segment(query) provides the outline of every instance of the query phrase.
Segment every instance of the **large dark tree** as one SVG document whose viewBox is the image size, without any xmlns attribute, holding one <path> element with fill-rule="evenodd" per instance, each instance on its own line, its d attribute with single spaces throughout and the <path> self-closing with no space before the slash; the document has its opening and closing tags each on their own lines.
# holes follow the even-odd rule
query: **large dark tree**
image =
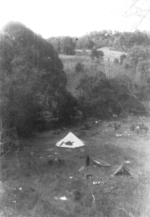
<svg viewBox="0 0 150 217">
<path fill-rule="evenodd" d="M 2 101 L 1 102 L 1 114 L 3 122 L 7 122 L 7 126 L 16 128 L 21 135 L 31 132 L 38 121 L 45 122 L 50 121 L 53 117 L 54 113 L 59 110 L 58 97 L 60 99 L 66 91 L 66 86 L 67 80 L 64 72 L 62 63 L 52 46 L 45 40 L 20 23 L 12 22 L 7 24 L 0 35 L 0 70 L 1 92 Z"/>
</svg>

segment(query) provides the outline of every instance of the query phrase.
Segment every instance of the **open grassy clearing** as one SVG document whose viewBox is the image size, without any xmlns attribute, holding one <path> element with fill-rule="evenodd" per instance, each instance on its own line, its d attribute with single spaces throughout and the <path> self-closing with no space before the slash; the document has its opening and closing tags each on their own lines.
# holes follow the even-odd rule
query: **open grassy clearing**
<svg viewBox="0 0 150 217">
<path fill-rule="evenodd" d="M 123 76 L 125 77 L 129 75 L 130 78 L 132 75 L 132 74 L 128 68 L 128 70 L 123 67 L 123 65 L 117 65 L 112 62 L 107 59 L 109 58 L 103 58 L 105 59 L 98 62 L 93 61 L 90 56 L 81 55 L 81 56 L 76 55 L 74 56 L 61 55 L 58 57 L 60 57 L 63 63 L 65 72 L 67 76 L 68 83 L 67 84 L 67 88 L 74 96 L 78 96 L 80 94 L 76 88 L 79 84 L 81 79 L 85 76 L 90 76 L 99 77 L 97 78 L 104 76 L 105 74 L 107 78 L 113 78 L 116 76 Z M 76 72 L 75 68 L 77 63 L 82 63 L 84 66 L 83 70 L 80 72 Z M 117 51 L 120 53 L 122 52 Z"/>
<path fill-rule="evenodd" d="M 120 119 L 121 127 L 118 131 L 108 126 L 113 121 L 95 123 L 94 119 L 88 120 L 89 129 L 87 130 L 82 126 L 48 132 L 36 135 L 34 139 L 26 141 L 21 141 L 27 145 L 23 150 L 13 154 L 10 154 L 1 159 L 0 206 L 0 216 L 12 216 L 21 217 L 45 216 L 50 217 L 57 216 L 85 216 L 122 217 L 126 216 L 146 217 L 150 216 L 149 198 L 150 192 L 150 154 L 149 143 L 150 135 L 143 133 L 139 135 L 129 129 L 132 123 L 143 121 L 150 128 L 150 119 L 129 117 L 129 119 Z M 67 149 L 59 148 L 55 146 L 56 142 L 65 136 L 70 130 L 77 136 L 85 142 L 86 146 L 81 148 L 71 150 Z M 78 170 L 85 164 L 85 160 L 87 153 L 93 158 L 104 160 L 112 165 L 109 167 L 95 167 L 91 165 L 80 172 Z M 126 166 L 133 176 L 111 176 L 118 166 L 126 161 L 130 161 Z M 62 160 L 60 164 L 52 164 L 52 162 L 57 156 Z M 66 200 L 60 200 L 59 197 L 66 197 Z M 86 175 L 92 175 L 87 179 Z M 99 182 L 99 184 L 93 184 L 93 182 Z"/>
<path fill-rule="evenodd" d="M 127 55 L 127 53 L 125 52 L 118 51 L 114 50 L 110 50 L 108 47 L 104 47 L 99 49 L 97 49 L 103 51 L 104 53 L 104 57 L 105 59 L 109 59 L 110 61 L 114 61 L 115 58 L 118 58 L 119 61 L 121 55 L 123 54 Z"/>
</svg>

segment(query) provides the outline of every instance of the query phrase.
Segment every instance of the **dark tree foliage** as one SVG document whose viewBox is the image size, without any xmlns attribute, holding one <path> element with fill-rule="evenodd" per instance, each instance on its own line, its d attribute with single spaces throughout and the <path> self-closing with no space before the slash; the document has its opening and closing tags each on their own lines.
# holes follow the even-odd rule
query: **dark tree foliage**
<svg viewBox="0 0 150 217">
<path fill-rule="evenodd" d="M 75 70 L 77 73 L 82 72 L 84 71 L 85 65 L 83 63 L 79 62 L 77 64 L 76 62 L 75 69 Z"/>
<path fill-rule="evenodd" d="M 64 124 L 62 125 L 67 125 L 72 123 L 78 111 L 78 108 L 79 106 L 76 98 L 72 96 L 69 92 L 65 91 L 63 91 L 62 90 L 61 95 L 60 94 L 57 98 L 58 107 L 56 111 L 55 109 L 54 117 L 57 117 L 59 119 L 59 123 Z"/>
<path fill-rule="evenodd" d="M 85 116 L 85 118 L 88 117 L 92 116 L 104 118 L 112 116 L 114 114 L 120 114 L 121 110 L 122 110 L 121 105 L 121 104 L 126 102 L 128 99 L 128 91 L 126 83 L 125 84 L 124 79 L 120 78 L 106 79 L 105 76 L 101 77 L 101 78 L 89 76 L 85 76 L 81 81 L 78 87 L 82 92 L 82 93 L 79 100 L 80 101 L 82 110 Z"/>
<path fill-rule="evenodd" d="M 79 49 L 92 49 L 95 45 L 94 41 L 87 35 L 79 38 L 78 39 L 76 43 L 76 48 Z"/>
<path fill-rule="evenodd" d="M 104 30 L 102 31 L 98 31 L 92 32 L 79 38 L 76 41 L 75 45 L 76 49 L 90 49 L 90 50 L 94 48 L 108 47 L 113 48 L 113 49 L 127 52 L 129 50 L 134 46 L 136 45 L 139 46 L 150 46 L 150 35 L 149 37 L 148 33 L 139 31 L 131 32 L 117 32 L 117 31 L 113 33 L 112 31 L 108 30 Z M 53 39 L 50 41 L 54 42 L 54 46 L 56 46 L 56 41 L 55 39 L 55 43 Z M 55 38 L 60 40 L 58 41 L 62 41 L 63 38 L 57 38 Z M 74 42 L 73 38 L 72 39 Z"/>
<path fill-rule="evenodd" d="M 66 91 L 67 78 L 64 72 L 62 63 L 52 46 L 45 40 L 20 23 L 12 22 L 5 26 L 2 33 L 0 35 L 0 72 L 1 92 L 1 116 L 3 120 L 3 124 L 7 122 L 7 127 L 15 127 L 20 135 L 25 136 L 32 132 L 40 122 L 40 125 L 51 121 L 54 116 L 61 120 L 68 115 L 73 116 L 72 111 L 73 103 L 71 102 L 72 98 Z M 65 109 L 65 102 L 69 105 L 67 109 Z M 71 103 L 71 106 L 68 104 Z"/>
<path fill-rule="evenodd" d="M 64 37 L 62 40 L 62 53 L 68 55 L 74 55 L 75 53 L 75 44 L 72 38 L 70 37 Z"/>
<path fill-rule="evenodd" d="M 104 56 L 104 52 L 100 50 L 98 50 L 94 48 L 93 47 L 91 54 L 91 58 L 94 59 L 94 58 L 98 59 L 98 60 L 103 58 Z"/>
<path fill-rule="evenodd" d="M 115 58 L 114 60 L 114 64 L 117 64 L 115 65 L 119 64 L 119 62 L 118 58 Z"/>
<path fill-rule="evenodd" d="M 143 60 L 148 61 L 150 58 L 150 51 L 149 47 L 138 46 L 134 45 L 136 46 L 133 46 L 132 50 L 131 48 L 130 50 L 127 57 L 130 62 L 130 63 L 133 67 L 138 66 L 136 65 L 140 62 L 139 61 Z"/>
<path fill-rule="evenodd" d="M 123 53 L 120 57 L 120 65 L 122 65 L 124 60 L 124 58 L 125 60 L 127 56 L 124 54 Z"/>
<path fill-rule="evenodd" d="M 59 37 L 52 37 L 46 40 L 48 41 L 48 42 L 52 44 L 56 52 L 57 50 L 57 53 L 60 53 L 61 51 L 61 41 Z"/>
<path fill-rule="evenodd" d="M 74 55 L 75 53 L 75 45 L 76 47 L 74 39 L 68 36 L 69 37 L 53 37 L 48 39 L 47 41 L 52 44 L 54 48 L 58 53 L 62 53 L 68 55 Z"/>
</svg>

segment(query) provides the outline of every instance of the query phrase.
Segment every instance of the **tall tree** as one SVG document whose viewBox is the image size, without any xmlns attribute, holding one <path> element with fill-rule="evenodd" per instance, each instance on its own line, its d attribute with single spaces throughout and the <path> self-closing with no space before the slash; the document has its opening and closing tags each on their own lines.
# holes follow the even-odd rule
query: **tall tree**
<svg viewBox="0 0 150 217">
<path fill-rule="evenodd" d="M 42 38 L 20 23 L 12 22 L 5 26 L 2 33 L 0 35 L 0 80 L 2 84 L 1 93 L 3 98 L 1 114 L 4 121 L 8 121 L 10 126 L 15 126 L 20 134 L 23 134 L 31 132 L 35 123 L 39 120 L 44 121 L 48 121 L 45 115 L 47 111 L 49 113 L 49 117 L 53 117 L 54 111 L 59 109 L 58 100 L 58 95 L 59 98 L 63 97 L 62 92 L 66 93 L 66 85 L 67 81 L 66 76 L 63 70 L 63 66 L 61 61 L 51 45 L 46 41 Z"/>
</svg>

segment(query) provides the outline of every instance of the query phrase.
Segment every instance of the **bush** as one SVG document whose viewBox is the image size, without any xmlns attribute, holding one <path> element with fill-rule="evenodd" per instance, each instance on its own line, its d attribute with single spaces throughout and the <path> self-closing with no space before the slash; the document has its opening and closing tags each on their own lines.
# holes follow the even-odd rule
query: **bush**
<svg viewBox="0 0 150 217">
<path fill-rule="evenodd" d="M 77 63 L 76 63 L 75 67 L 75 71 L 78 73 L 84 71 L 84 67 L 85 67 L 83 63 L 79 62 Z"/>
<path fill-rule="evenodd" d="M 59 121 L 59 123 L 64 125 L 68 125 L 73 123 L 76 116 L 77 115 L 79 106 L 76 98 L 72 96 L 69 92 L 65 92 L 63 93 L 62 91 L 62 95 L 59 97 L 58 102 L 58 108 L 56 112 L 55 113 L 55 117 L 57 117 Z"/>
<path fill-rule="evenodd" d="M 128 92 L 128 81 L 123 78 L 119 77 L 116 77 L 112 79 L 105 79 L 107 78 L 98 79 L 98 77 L 95 77 L 85 76 L 81 81 L 78 87 L 78 88 L 82 90 L 82 93 L 79 99 L 80 105 L 82 108 L 83 113 L 85 118 L 88 117 L 92 116 L 104 118 L 112 116 L 114 114 L 120 114 L 122 110 L 122 104 L 126 102 L 127 101 L 129 97 Z"/>
<path fill-rule="evenodd" d="M 115 58 L 114 60 L 114 64 L 119 64 L 119 62 L 118 58 Z"/>
<path fill-rule="evenodd" d="M 91 54 L 91 58 L 94 59 L 94 58 L 98 59 L 98 60 L 103 58 L 104 56 L 104 52 L 100 50 L 98 51 L 97 49 L 93 48 Z"/>
<path fill-rule="evenodd" d="M 150 59 L 150 52 L 149 48 L 147 48 L 143 46 L 134 46 L 129 52 L 128 57 L 127 55 L 127 59 L 130 61 L 130 65 L 133 65 L 131 66 L 136 67 L 140 60 L 141 58 L 143 58 L 141 59 L 146 61 Z"/>
<path fill-rule="evenodd" d="M 123 53 L 120 57 L 120 63 L 122 66 L 124 59 L 126 59 L 126 55 L 124 54 Z"/>
</svg>

